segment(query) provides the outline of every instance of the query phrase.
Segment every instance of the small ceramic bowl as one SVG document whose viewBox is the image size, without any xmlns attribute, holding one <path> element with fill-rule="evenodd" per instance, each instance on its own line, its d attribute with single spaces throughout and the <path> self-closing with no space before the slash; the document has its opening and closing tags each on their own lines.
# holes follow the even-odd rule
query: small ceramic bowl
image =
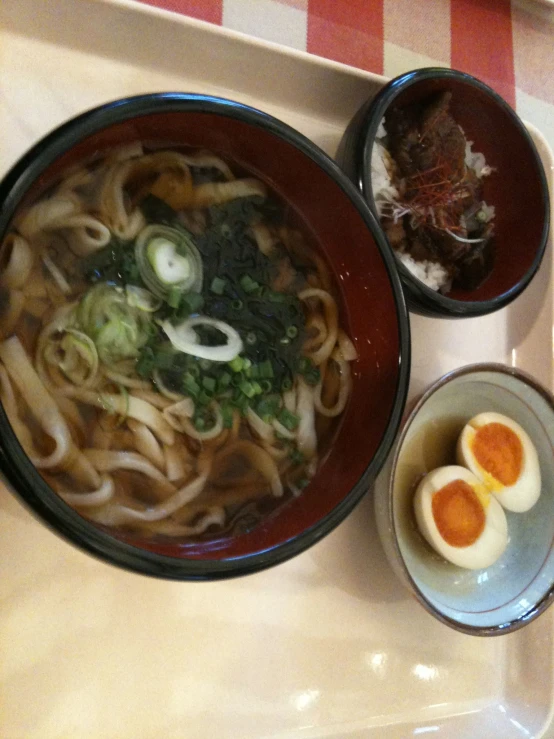
<svg viewBox="0 0 554 739">
<path fill-rule="evenodd" d="M 440 92 L 451 91 L 450 112 L 465 134 L 467 140 L 473 142 L 473 151 L 484 153 L 487 164 L 495 169 L 491 176 L 484 178 L 484 201 L 495 207 L 494 230 L 494 262 L 491 274 L 476 288 L 471 290 L 455 289 L 444 295 L 428 287 L 397 260 L 398 267 L 409 308 L 419 314 L 448 318 L 460 318 L 484 315 L 506 306 L 526 288 L 539 268 L 547 242 L 550 213 L 548 190 L 544 169 L 533 142 L 523 123 L 509 105 L 487 85 L 465 73 L 448 69 L 424 68 L 396 77 L 361 108 L 350 123 L 342 139 L 337 156 L 339 163 L 362 192 L 374 213 L 378 217 L 373 193 L 371 169 L 372 152 L 380 123 L 388 112 L 426 99 Z"/>
<path fill-rule="evenodd" d="M 541 614 L 554 600 L 554 397 L 529 376 L 518 370 L 500 364 L 478 364 L 463 367 L 438 380 L 422 397 L 408 416 L 393 451 L 377 479 L 374 490 L 378 531 L 387 556 L 393 568 L 403 582 L 430 613 L 445 624 L 465 633 L 485 636 L 503 634 L 518 629 Z M 455 448 L 459 433 L 470 418 L 483 411 L 494 411 L 510 417 L 527 431 L 538 452 L 542 481 L 541 495 L 536 505 L 524 514 L 505 511 L 508 522 L 509 542 L 504 554 L 492 566 L 482 570 L 463 569 L 448 562 L 434 552 L 420 534 L 415 522 L 413 503 L 415 488 L 423 475 L 439 466 L 455 463 Z"/>
</svg>

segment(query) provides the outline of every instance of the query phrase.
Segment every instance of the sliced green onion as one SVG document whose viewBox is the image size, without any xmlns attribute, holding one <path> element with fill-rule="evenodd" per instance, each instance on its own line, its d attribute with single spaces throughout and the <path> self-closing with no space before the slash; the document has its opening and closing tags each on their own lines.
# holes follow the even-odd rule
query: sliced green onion
<svg viewBox="0 0 554 739">
<path fill-rule="evenodd" d="M 254 293 L 260 286 L 259 282 L 253 280 L 247 273 L 240 278 L 239 283 L 242 289 L 248 294 Z"/>
<path fill-rule="evenodd" d="M 198 364 L 190 362 L 187 368 L 187 372 L 195 378 L 199 378 L 201 374 L 201 370 Z"/>
<path fill-rule="evenodd" d="M 202 380 L 202 385 L 204 389 L 205 390 L 212 393 L 215 391 L 216 387 L 216 380 L 210 377 L 204 377 Z"/>
<path fill-rule="evenodd" d="M 271 392 L 272 388 L 272 385 L 269 379 L 264 379 L 260 381 L 260 385 L 263 393 Z"/>
<path fill-rule="evenodd" d="M 235 402 L 236 407 L 237 407 L 243 416 L 245 414 L 250 404 L 250 399 L 246 395 L 242 394 L 240 398 Z"/>
<path fill-rule="evenodd" d="M 249 399 L 253 398 L 256 394 L 256 390 L 253 384 L 247 380 L 243 380 L 239 386 L 242 393 Z"/>
<path fill-rule="evenodd" d="M 267 291 L 267 298 L 270 302 L 277 303 L 281 303 L 286 302 L 288 296 L 284 293 L 273 291 Z"/>
<path fill-rule="evenodd" d="M 195 398 L 197 397 L 200 391 L 200 386 L 195 379 L 191 373 L 188 372 L 183 375 L 182 382 L 182 386 L 185 392 L 192 397 Z"/>
<path fill-rule="evenodd" d="M 211 402 L 213 395 L 202 389 L 199 393 L 197 397 L 197 402 L 202 405 L 207 405 Z"/>
<path fill-rule="evenodd" d="M 145 347 L 141 353 L 135 365 L 135 370 L 139 376 L 145 378 L 150 376 L 155 367 L 154 353 L 151 347 Z"/>
<path fill-rule="evenodd" d="M 159 224 L 152 224 L 143 229 L 139 234 L 135 243 L 135 258 L 142 278 L 146 286 L 156 295 L 161 298 L 166 299 L 172 286 L 178 287 L 181 292 L 200 292 L 202 287 L 203 273 L 202 261 L 199 253 L 189 234 L 182 230 Z"/>
<path fill-rule="evenodd" d="M 477 220 L 482 223 L 486 223 L 488 218 L 487 213 L 483 210 L 479 210 L 476 214 L 475 216 L 476 220 Z"/>
<path fill-rule="evenodd" d="M 300 418 L 285 408 L 283 408 L 278 415 L 278 419 L 281 424 L 289 431 L 294 431 L 298 426 Z"/>
<path fill-rule="evenodd" d="M 287 327 L 286 331 L 286 335 L 289 339 L 293 339 L 297 337 L 298 335 L 298 329 L 295 325 L 291 325 Z"/>
<path fill-rule="evenodd" d="M 266 379 L 274 379 L 274 373 L 272 364 L 270 360 L 264 360 L 259 366 L 259 377 Z"/>
<path fill-rule="evenodd" d="M 181 300 L 181 307 L 184 303 L 188 309 L 190 314 L 196 313 L 201 310 L 204 304 L 204 298 L 200 293 L 196 292 L 188 292 L 190 293 L 183 294 Z"/>
<path fill-rule="evenodd" d="M 252 345 L 256 344 L 257 340 L 257 336 L 255 332 L 251 331 L 246 334 L 245 341 L 248 345 Z"/>
<path fill-rule="evenodd" d="M 231 303 L 231 308 L 234 310 L 238 311 L 242 309 L 243 308 L 243 304 L 242 300 L 238 299 L 234 299 Z"/>
<path fill-rule="evenodd" d="M 280 343 L 284 345 L 286 345 L 290 344 L 290 338 L 287 336 L 280 338 Z"/>
<path fill-rule="evenodd" d="M 243 358 L 239 356 L 238 356 L 228 363 L 228 365 L 233 372 L 238 372 L 242 371 L 243 367 Z"/>
<path fill-rule="evenodd" d="M 154 354 L 154 363 L 156 368 L 164 370 L 169 370 L 172 366 L 176 355 L 172 347 L 163 345 L 159 346 Z"/>
<path fill-rule="evenodd" d="M 287 377 L 285 378 L 284 378 L 281 384 L 282 391 L 286 391 L 291 389 L 293 384 L 291 379 Z"/>
<path fill-rule="evenodd" d="M 104 364 L 111 365 L 123 359 L 137 358 L 152 335 L 153 324 L 151 314 L 130 305 L 122 288 L 104 283 L 99 283 L 88 290 L 81 300 L 74 314 L 77 327 L 94 342 L 99 358 Z"/>
<path fill-rule="evenodd" d="M 211 292 L 219 296 L 223 295 L 225 288 L 226 284 L 226 280 L 216 276 L 212 281 L 210 288 Z"/>
<path fill-rule="evenodd" d="M 198 431 L 204 431 L 206 428 L 206 424 L 205 419 L 201 416 L 197 416 L 193 421 L 194 428 Z"/>
<path fill-rule="evenodd" d="M 224 390 L 230 386 L 232 377 L 228 372 L 223 372 L 218 379 L 218 390 L 220 391 Z"/>
<path fill-rule="evenodd" d="M 305 459 L 304 455 L 296 448 L 294 448 L 291 452 L 289 456 L 289 457 L 291 461 L 294 465 L 299 465 L 304 463 Z"/>
<path fill-rule="evenodd" d="M 239 387 L 242 382 L 244 381 L 245 377 L 245 375 L 241 372 L 237 373 L 232 376 L 231 383 L 233 387 Z"/>
<path fill-rule="evenodd" d="M 257 403 L 256 408 L 258 415 L 262 417 L 269 417 L 270 419 L 274 418 L 279 410 L 281 399 L 277 394 L 260 398 Z"/>
<path fill-rule="evenodd" d="M 221 404 L 221 412 L 223 423 L 223 428 L 231 428 L 233 424 L 233 408 L 229 403 Z"/>
<path fill-rule="evenodd" d="M 179 307 L 181 300 L 182 294 L 181 290 L 177 287 L 171 287 L 167 295 L 166 301 L 171 308 L 175 308 Z"/>
</svg>

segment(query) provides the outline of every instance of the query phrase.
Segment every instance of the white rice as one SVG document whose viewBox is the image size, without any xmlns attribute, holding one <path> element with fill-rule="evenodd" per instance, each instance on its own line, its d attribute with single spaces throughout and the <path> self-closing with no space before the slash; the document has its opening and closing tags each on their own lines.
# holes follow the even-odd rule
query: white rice
<svg viewBox="0 0 554 739">
<path fill-rule="evenodd" d="M 400 262 L 409 270 L 411 274 L 430 288 L 436 291 L 443 289 L 448 292 L 451 286 L 451 280 L 447 271 L 440 263 L 426 260 L 418 261 L 414 260 L 410 254 L 404 252 L 396 251 L 395 253 Z"/>
<path fill-rule="evenodd" d="M 399 197 L 398 191 L 392 183 L 390 172 L 392 171 L 393 163 L 389 153 L 383 144 L 376 140 L 372 149 L 371 162 L 371 168 L 372 186 L 374 195 L 375 205 L 379 216 L 382 216 L 385 204 Z M 379 128 L 384 130 L 383 122 L 381 122 Z"/>
<path fill-rule="evenodd" d="M 386 208 L 399 197 L 398 191 L 392 182 L 392 175 L 394 164 L 392 158 L 385 145 L 385 141 L 387 134 L 383 118 L 379 124 L 372 152 L 371 163 L 372 189 L 377 213 L 381 217 Z M 408 253 L 395 250 L 396 257 L 409 270 L 411 274 L 433 290 L 448 292 L 451 287 L 451 279 L 447 270 L 438 262 L 426 260 L 417 261 Z M 473 169 L 479 178 L 490 175 L 493 170 L 486 162 L 483 153 L 472 151 L 473 142 L 467 140 L 466 145 L 465 162 L 467 166 Z M 485 222 L 492 220 L 495 214 L 494 206 L 488 206 L 484 201 L 481 205 L 481 211 Z"/>
</svg>

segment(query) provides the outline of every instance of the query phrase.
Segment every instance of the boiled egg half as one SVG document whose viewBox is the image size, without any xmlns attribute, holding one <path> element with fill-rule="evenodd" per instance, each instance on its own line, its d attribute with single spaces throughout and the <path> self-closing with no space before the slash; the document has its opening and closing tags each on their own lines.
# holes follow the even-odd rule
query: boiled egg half
<svg viewBox="0 0 554 739">
<path fill-rule="evenodd" d="M 453 564 L 469 569 L 481 569 L 490 566 L 501 556 L 508 544 L 508 531 L 506 518 L 503 508 L 471 471 L 461 466 L 452 465 L 438 468 L 427 474 L 418 485 L 414 499 L 416 521 L 423 536 L 435 551 Z"/>
<path fill-rule="evenodd" d="M 464 427 L 458 441 L 457 450 L 457 461 L 472 471 L 490 490 L 505 509 L 515 512 L 523 512 L 529 510 L 538 500 L 541 490 L 541 477 L 537 452 L 529 436 L 521 426 L 506 416 L 492 412 L 484 412 L 472 418 Z"/>
</svg>

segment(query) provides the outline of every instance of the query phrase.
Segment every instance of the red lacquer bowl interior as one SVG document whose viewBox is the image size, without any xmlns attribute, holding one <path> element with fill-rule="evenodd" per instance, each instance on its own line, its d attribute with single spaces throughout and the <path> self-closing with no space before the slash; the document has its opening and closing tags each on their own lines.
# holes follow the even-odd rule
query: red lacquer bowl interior
<svg viewBox="0 0 554 739">
<path fill-rule="evenodd" d="M 29 193 L 29 199 L 58 177 L 66 167 L 91 158 L 117 145 L 138 140 L 160 144 L 206 148 L 258 175 L 294 207 L 323 250 L 334 273 L 342 299 L 342 319 L 355 343 L 360 357 L 355 363 L 352 395 L 330 450 L 314 479 L 303 493 L 248 533 L 210 543 L 159 543 L 109 531 L 115 536 L 138 547 L 172 557 L 200 559 L 227 559 L 264 551 L 293 538 L 315 525 L 345 499 L 368 467 L 384 435 L 398 391 L 400 342 L 398 313 L 390 278 L 379 250 L 358 209 L 328 173 L 302 151 L 264 128 L 226 116 L 200 112 L 166 112 L 146 115 L 112 125 L 80 142 L 46 170 Z"/>
</svg>

